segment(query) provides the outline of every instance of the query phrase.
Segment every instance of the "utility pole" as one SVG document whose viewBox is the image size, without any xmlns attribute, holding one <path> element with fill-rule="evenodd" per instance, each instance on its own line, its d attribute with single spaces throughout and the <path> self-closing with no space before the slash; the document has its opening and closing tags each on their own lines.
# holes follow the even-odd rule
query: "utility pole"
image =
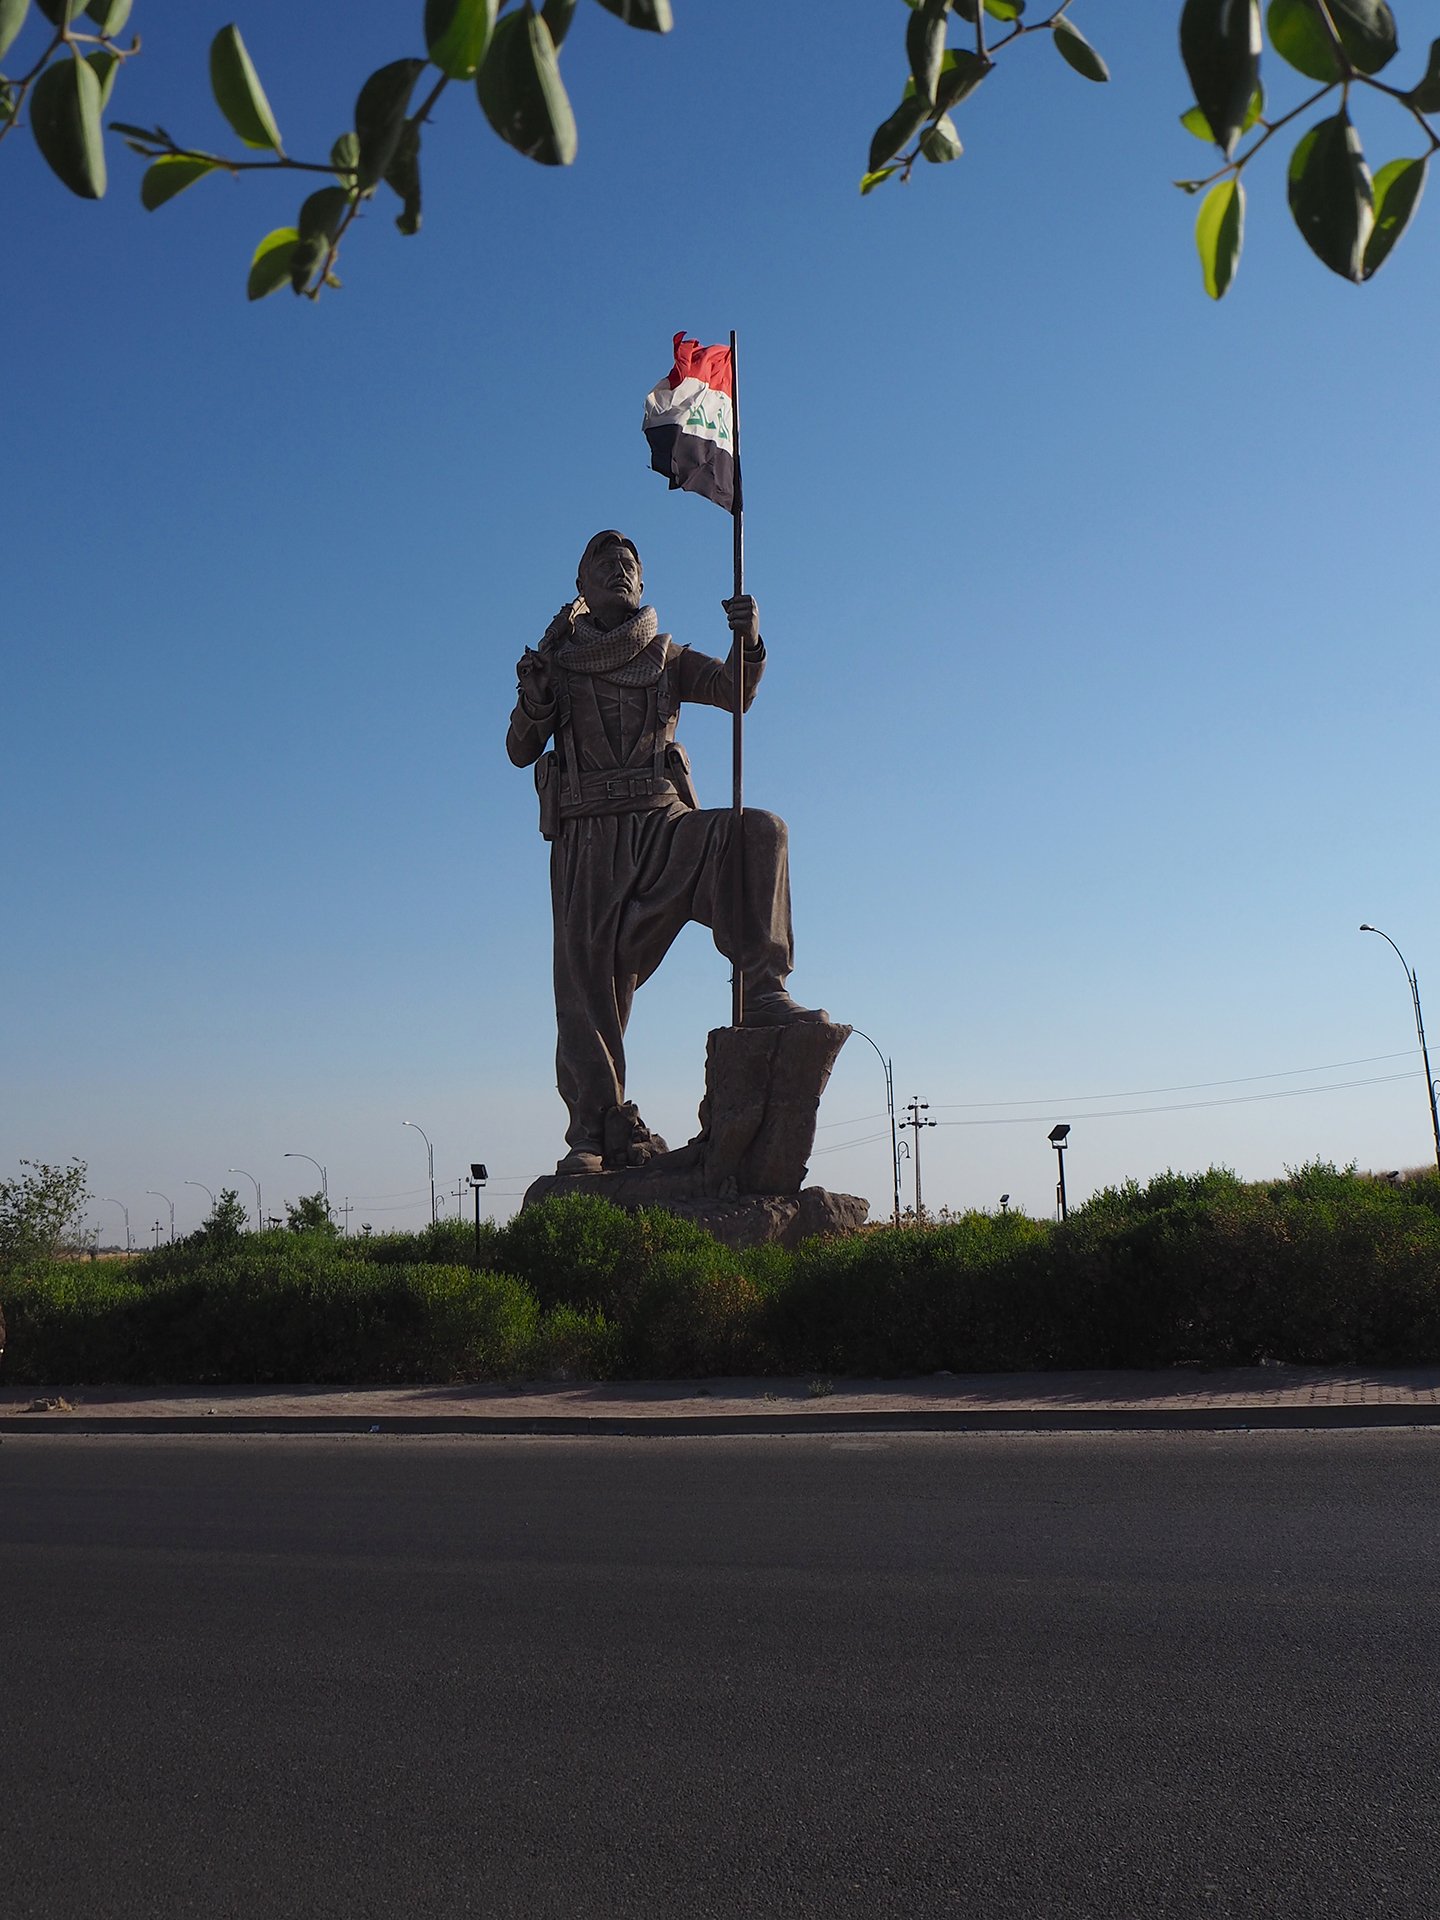
<svg viewBox="0 0 1440 1920">
<path fill-rule="evenodd" d="M 921 1178 L 920 1134 L 923 1128 L 937 1126 L 936 1120 L 921 1117 L 928 1109 L 928 1102 L 919 1101 L 918 1096 L 913 1096 L 906 1109 L 907 1118 L 900 1123 L 901 1128 L 911 1129 L 913 1133 L 913 1152 L 916 1204 L 916 1225 L 923 1224 L 924 1219 Z"/>
<path fill-rule="evenodd" d="M 461 1218 L 463 1201 L 466 1191 L 466 1183 L 463 1174 L 457 1181 L 456 1185 L 448 1191 L 457 1201 L 457 1219 Z"/>
<path fill-rule="evenodd" d="M 343 1225 L 343 1234 L 348 1237 L 348 1223 L 349 1215 L 354 1209 L 347 1196 L 342 1204 L 335 1209 L 344 1216 Z"/>
</svg>

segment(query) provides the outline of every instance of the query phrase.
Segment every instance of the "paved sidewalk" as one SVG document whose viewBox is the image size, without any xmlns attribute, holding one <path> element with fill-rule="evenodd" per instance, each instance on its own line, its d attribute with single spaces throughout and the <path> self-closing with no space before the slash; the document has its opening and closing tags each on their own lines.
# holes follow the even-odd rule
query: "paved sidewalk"
<svg viewBox="0 0 1440 1920">
<path fill-rule="evenodd" d="M 1218 1370 L 952 1375 L 896 1380 L 736 1379 L 359 1387 L 0 1388 L 0 1434 L 23 1432 L 122 1433 L 272 1432 L 279 1433 L 679 1434 L 883 1431 L 1058 1431 L 1352 1427 L 1440 1425 L 1440 1366 L 1383 1370 L 1265 1367 Z"/>
</svg>

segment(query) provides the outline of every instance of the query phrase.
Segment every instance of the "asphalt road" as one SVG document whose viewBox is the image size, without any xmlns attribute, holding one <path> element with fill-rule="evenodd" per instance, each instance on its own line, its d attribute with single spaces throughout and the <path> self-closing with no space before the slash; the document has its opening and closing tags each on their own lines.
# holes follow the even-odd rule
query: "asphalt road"
<svg viewBox="0 0 1440 1920">
<path fill-rule="evenodd" d="M 1162 1916 L 1433 1920 L 1440 1910 L 1436 1671 L 1440 1647 L 1440 1431 L 1341 1433 L 600 1439 L 13 1437 L 0 1444 L 0 1910 L 11 1920 L 452 1916 L 546 1920 L 975 1915 L 977 1920 L 1158 1920 Z"/>
</svg>

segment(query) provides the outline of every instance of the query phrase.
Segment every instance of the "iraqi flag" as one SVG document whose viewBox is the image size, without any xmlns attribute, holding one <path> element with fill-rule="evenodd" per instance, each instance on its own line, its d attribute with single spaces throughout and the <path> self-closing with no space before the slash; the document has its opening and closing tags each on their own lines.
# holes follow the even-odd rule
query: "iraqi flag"
<svg viewBox="0 0 1440 1920">
<path fill-rule="evenodd" d="M 643 426 L 650 447 L 652 468 L 668 477 L 670 488 L 698 492 L 733 513 L 736 505 L 736 476 L 732 354 L 728 346 L 703 346 L 680 333 L 674 336 L 675 363 L 669 375 L 646 396 Z"/>
</svg>

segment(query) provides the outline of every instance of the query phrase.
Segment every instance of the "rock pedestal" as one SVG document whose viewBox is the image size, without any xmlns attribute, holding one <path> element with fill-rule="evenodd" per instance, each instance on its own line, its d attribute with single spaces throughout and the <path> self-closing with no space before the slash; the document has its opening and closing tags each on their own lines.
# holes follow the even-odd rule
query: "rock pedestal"
<svg viewBox="0 0 1440 1920">
<path fill-rule="evenodd" d="M 864 1222 L 869 1204 L 859 1197 L 802 1187 L 814 1139 L 819 1100 L 851 1027 L 803 1020 L 774 1028 L 716 1028 L 707 1038 L 706 1091 L 699 1112 L 699 1133 L 685 1147 L 655 1156 L 641 1167 L 577 1176 L 544 1175 L 527 1190 L 524 1205 L 555 1195 L 594 1192 L 625 1208 L 661 1207 L 701 1224 L 727 1244 L 738 1247 L 776 1240 L 788 1245 L 813 1235 L 851 1231 Z"/>
</svg>

